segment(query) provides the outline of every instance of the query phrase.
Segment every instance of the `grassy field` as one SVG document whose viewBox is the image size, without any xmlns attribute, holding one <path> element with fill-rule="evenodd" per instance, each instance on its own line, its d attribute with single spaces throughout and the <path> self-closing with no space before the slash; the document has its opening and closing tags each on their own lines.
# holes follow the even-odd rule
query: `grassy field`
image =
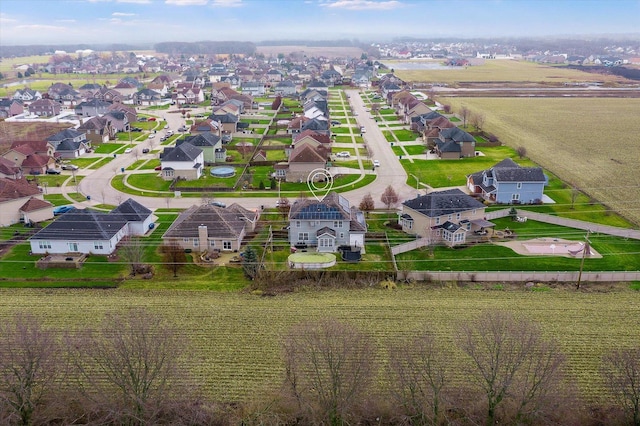
<svg viewBox="0 0 640 426">
<path fill-rule="evenodd" d="M 637 195 L 640 184 L 640 175 L 637 168 L 637 160 L 640 156 L 640 145 L 637 138 L 640 133 L 640 99 L 575 99 L 559 98 L 555 99 L 517 98 L 446 98 L 439 101 L 452 105 L 456 109 L 463 105 L 473 112 L 482 112 L 486 117 L 485 130 L 497 135 L 503 143 L 514 147 L 525 146 L 528 157 L 556 175 L 570 186 L 574 185 L 589 195 L 636 223 L 640 225 L 640 200 Z"/>
<path fill-rule="evenodd" d="M 559 340 L 561 349 L 567 357 L 568 374 L 576 380 L 586 402 L 606 398 L 598 371 L 599 359 L 605 350 L 636 344 L 640 333 L 638 293 L 629 289 L 621 289 L 605 293 L 559 289 L 535 292 L 509 288 L 482 291 L 478 286 L 462 289 L 452 284 L 448 289 L 432 283 L 431 287 L 402 288 L 394 291 L 373 289 L 316 292 L 303 290 L 276 297 L 259 297 L 244 293 L 187 291 L 179 290 L 181 280 L 177 279 L 176 290 L 72 290 L 40 291 L 24 289 L 0 289 L 0 320 L 17 311 L 26 311 L 44 319 L 49 326 L 62 331 L 82 330 L 95 325 L 107 312 L 141 306 L 165 316 L 182 331 L 194 353 L 183 366 L 192 371 L 204 391 L 211 397 L 221 401 L 247 401 L 268 389 L 277 389 L 282 380 L 283 370 L 281 359 L 280 338 L 293 325 L 301 321 L 332 317 L 355 324 L 374 337 L 376 344 L 375 358 L 382 363 L 387 359 L 383 350 L 393 339 L 413 335 L 427 324 L 440 342 L 448 348 L 453 347 L 453 334 L 462 322 L 472 318 L 484 309 L 504 309 L 539 322 L 544 333 Z M 452 348 L 450 358 L 455 380 L 463 380 L 461 369 L 455 367 L 461 360 L 461 354 Z"/>
<path fill-rule="evenodd" d="M 383 61 L 387 66 L 395 69 L 395 75 L 406 81 L 422 81 L 446 83 L 453 86 L 458 82 L 526 82 L 559 83 L 581 81 L 600 81 L 611 82 L 622 81 L 620 77 L 612 76 L 596 75 L 584 72 L 530 62 L 510 60 L 487 61 L 480 66 L 456 67 L 442 70 L 403 70 L 393 65 L 401 66 L 400 62 Z"/>
</svg>

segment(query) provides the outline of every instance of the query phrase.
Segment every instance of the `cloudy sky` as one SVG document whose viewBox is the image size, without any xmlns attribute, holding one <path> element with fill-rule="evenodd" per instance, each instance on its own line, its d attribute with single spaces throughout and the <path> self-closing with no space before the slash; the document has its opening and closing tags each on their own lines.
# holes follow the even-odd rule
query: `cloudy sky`
<svg viewBox="0 0 640 426">
<path fill-rule="evenodd" d="M 452 37 L 528 36 L 640 34 L 640 0 L 0 0 L 0 44 L 129 43 L 143 43 L 167 41 L 227 40 L 254 41 L 286 39 L 334 39 L 385 40 L 395 37 Z"/>
</svg>

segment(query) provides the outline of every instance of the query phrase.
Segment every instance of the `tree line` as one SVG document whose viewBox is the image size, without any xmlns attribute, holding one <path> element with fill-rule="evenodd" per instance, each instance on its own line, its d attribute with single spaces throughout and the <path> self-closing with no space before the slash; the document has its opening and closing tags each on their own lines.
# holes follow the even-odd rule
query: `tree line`
<svg viewBox="0 0 640 426">
<path fill-rule="evenodd" d="M 91 330 L 60 331 L 46 325 L 35 316 L 18 313 L 0 325 L 0 424 L 17 425 L 89 424 L 112 425 L 215 425 L 238 424 L 318 425 L 367 424 L 389 425 L 544 424 L 619 424 L 640 425 L 640 346 L 608 351 L 601 361 L 602 384 L 608 389 L 611 399 L 598 408 L 583 402 L 567 371 L 567 363 L 557 342 L 547 337 L 536 323 L 503 311 L 487 311 L 459 325 L 450 342 L 442 342 L 427 324 L 414 334 L 399 336 L 384 345 L 358 326 L 331 318 L 302 322 L 283 332 L 281 339 L 283 380 L 256 400 L 238 405 L 207 400 L 183 362 L 194 355 L 182 333 L 160 315 L 139 308 L 127 311 L 109 313 Z"/>
</svg>

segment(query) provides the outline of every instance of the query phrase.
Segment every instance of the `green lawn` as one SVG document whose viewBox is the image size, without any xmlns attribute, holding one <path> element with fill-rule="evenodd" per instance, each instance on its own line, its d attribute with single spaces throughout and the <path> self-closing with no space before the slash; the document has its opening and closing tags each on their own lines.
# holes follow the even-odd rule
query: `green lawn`
<svg viewBox="0 0 640 426">
<path fill-rule="evenodd" d="M 424 145 L 420 144 L 421 145 L 403 145 L 404 149 L 406 150 L 409 155 L 417 155 L 424 154 L 426 150 L 426 148 Z"/>
<path fill-rule="evenodd" d="M 142 190 L 159 191 L 169 191 L 170 181 L 166 181 L 159 177 L 158 177 L 157 173 L 144 173 L 142 174 L 136 174 L 128 175 L 127 179 L 127 183 L 132 186 L 138 188 Z"/>
<path fill-rule="evenodd" d="M 333 140 L 338 143 L 348 143 L 352 142 L 352 137 L 350 136 L 340 136 L 342 135 L 334 137 L 336 138 Z"/>
<path fill-rule="evenodd" d="M 129 132 L 120 132 L 116 134 L 116 139 L 119 141 L 126 141 L 135 140 L 143 134 L 144 133 L 138 132 Z"/>
<path fill-rule="evenodd" d="M 35 176 L 33 180 L 37 185 L 42 186 L 48 186 L 49 188 L 54 187 L 60 187 L 66 180 L 70 178 L 70 174 L 50 175 L 47 174 Z"/>
<path fill-rule="evenodd" d="M 506 271 L 577 271 L 580 267 L 581 259 L 556 256 L 521 256 L 509 248 L 484 242 L 470 247 L 452 249 L 442 246 L 436 247 L 432 259 L 428 255 L 427 250 L 416 250 L 397 256 L 398 268 L 403 270 Z M 587 259 L 584 263 L 584 271 L 612 271 L 617 270 L 626 271 L 637 270 L 640 260 L 640 241 L 630 240 L 598 234 L 590 237 L 593 248 L 603 256 L 601 259 Z M 539 237 L 554 237 L 579 241 L 584 241 L 585 231 L 541 223 L 530 220 L 524 223 L 513 222 L 509 217 L 493 221 L 498 229 L 509 228 L 518 235 L 518 240 L 526 240 Z"/>
<path fill-rule="evenodd" d="M 106 164 L 113 160 L 113 157 L 105 157 L 89 166 L 90 169 L 97 169 L 104 166 Z"/>
<path fill-rule="evenodd" d="M 107 143 L 101 143 L 103 144 L 96 145 L 95 148 L 94 152 L 100 154 L 110 154 L 122 148 L 123 147 L 127 147 L 128 145 L 129 144 Z M 128 136 L 127 139 L 128 141 Z"/>
<path fill-rule="evenodd" d="M 351 128 L 349 127 L 332 127 L 331 130 L 332 133 L 337 134 L 347 134 L 351 133 Z"/>
<path fill-rule="evenodd" d="M 284 150 L 268 150 L 266 151 L 265 151 L 267 158 L 267 160 L 272 161 L 283 161 L 287 158 L 286 154 Z"/>
<path fill-rule="evenodd" d="M 398 140 L 401 141 L 415 141 L 419 136 L 418 134 L 410 130 L 395 130 L 393 132 Z"/>
<path fill-rule="evenodd" d="M 103 159 L 105 157 L 81 157 L 83 158 L 78 158 L 71 160 L 70 159 L 70 163 L 77 166 L 82 169 L 88 167 L 92 164 Z"/>
<path fill-rule="evenodd" d="M 44 199 L 49 202 L 53 204 L 55 206 L 65 205 L 70 204 L 69 200 L 68 200 L 61 194 L 46 194 L 48 195 L 44 195 Z"/>
<path fill-rule="evenodd" d="M 394 136 L 392 132 L 388 130 L 382 130 L 382 132 L 388 142 L 394 142 L 395 140 Z"/>
</svg>

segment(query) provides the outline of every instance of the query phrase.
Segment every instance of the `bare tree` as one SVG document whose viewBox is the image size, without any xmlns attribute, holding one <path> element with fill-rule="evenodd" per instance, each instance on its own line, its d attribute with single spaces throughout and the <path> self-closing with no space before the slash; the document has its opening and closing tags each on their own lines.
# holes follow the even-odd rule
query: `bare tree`
<svg viewBox="0 0 640 426">
<path fill-rule="evenodd" d="M 485 121 L 485 117 L 484 114 L 480 113 L 473 113 L 475 114 L 471 114 L 470 121 L 470 122 L 477 130 L 481 130 L 483 126 Z"/>
<path fill-rule="evenodd" d="M 527 151 L 526 147 L 522 146 L 520 146 L 516 148 L 516 152 L 519 158 L 521 159 L 527 156 Z"/>
<path fill-rule="evenodd" d="M 570 208 L 573 210 L 575 207 L 575 203 L 580 193 L 579 189 L 575 186 L 572 186 L 570 192 L 570 196 L 571 204 Z"/>
<path fill-rule="evenodd" d="M 180 268 L 183 267 L 186 262 L 186 255 L 183 248 L 175 241 L 169 241 L 161 246 L 161 252 L 163 256 L 163 261 L 165 266 L 169 269 L 173 271 L 173 276 L 177 278 L 177 273 Z"/>
<path fill-rule="evenodd" d="M 375 204 L 372 196 L 371 193 L 366 193 L 363 197 L 359 205 L 360 210 L 365 212 L 368 216 L 369 212 L 375 209 Z"/>
<path fill-rule="evenodd" d="M 243 142 L 236 145 L 237 152 L 238 151 L 241 155 L 244 161 L 246 158 L 253 150 L 253 145 L 247 142 Z"/>
<path fill-rule="evenodd" d="M 297 401 L 299 410 L 312 418 L 306 420 L 315 423 L 341 424 L 357 411 L 357 405 L 367 394 L 374 373 L 373 362 L 373 347 L 369 338 L 353 326 L 330 318 L 317 321 L 309 321 L 293 327 L 286 336 L 283 343 L 285 366 L 285 383 L 292 397 Z"/>
<path fill-rule="evenodd" d="M 122 256 L 123 260 L 129 264 L 130 270 L 130 274 L 134 276 L 140 271 L 144 261 L 145 253 L 143 244 L 140 238 L 128 237 L 123 239 L 121 247 L 119 248 L 119 252 Z"/>
<path fill-rule="evenodd" d="M 385 188 L 385 189 L 381 196 L 380 201 L 385 205 L 388 210 L 391 206 L 395 206 L 399 201 L 399 197 L 397 193 L 393 187 L 390 185 Z"/>
<path fill-rule="evenodd" d="M 602 375 L 610 391 L 619 402 L 626 412 L 631 418 L 631 423 L 635 426 L 640 426 L 640 346 L 627 349 L 621 349 L 613 350 L 605 355 L 602 360 Z"/>
<path fill-rule="evenodd" d="M 390 356 L 389 368 L 392 397 L 404 407 L 405 413 L 410 418 L 410 424 L 422 425 L 427 424 L 437 425 L 442 423 L 443 405 L 443 395 L 447 379 L 447 361 L 442 350 L 436 346 L 434 336 L 428 332 L 423 332 L 414 338 L 405 340 L 389 348 Z"/>
<path fill-rule="evenodd" d="M 130 424 L 134 425 L 153 424 L 161 408 L 169 405 L 174 396 L 170 391 L 179 384 L 181 373 L 178 362 L 184 351 L 185 345 L 171 325 L 162 317 L 141 309 L 137 309 L 122 313 L 110 313 L 106 315 L 98 330 L 90 330 L 79 340 L 70 340 L 74 362 L 82 378 L 79 384 L 83 393 L 98 405 L 115 424 Z"/>
<path fill-rule="evenodd" d="M 470 360 L 469 376 L 478 386 L 486 397 L 486 425 L 514 422 L 518 424 L 530 421 L 545 414 L 544 409 L 553 410 L 553 398 L 561 373 L 563 358 L 555 343 L 543 339 L 539 328 L 535 323 L 517 318 L 506 312 L 489 312 L 483 314 L 476 320 L 463 325 L 458 337 L 460 347 Z M 508 414 L 506 409 L 498 410 L 508 406 L 512 406 L 512 412 Z"/>
<path fill-rule="evenodd" d="M 282 197 L 278 199 L 277 211 L 278 210 L 279 211 L 283 218 L 284 220 L 288 217 L 291 207 L 289 199 L 285 197 Z"/>
<path fill-rule="evenodd" d="M 444 104 L 442 107 L 444 112 L 446 113 L 444 114 L 450 114 L 451 112 L 451 106 L 447 104 Z"/>
<path fill-rule="evenodd" d="M 465 129 L 467 125 L 467 121 L 471 113 L 469 109 L 465 106 L 462 106 L 460 109 L 459 114 L 463 121 L 463 126 Z"/>
<path fill-rule="evenodd" d="M 17 313 L 12 320 L 0 322 L 0 422 L 7 424 L 31 425 L 38 416 L 38 409 L 43 405 L 45 400 L 56 392 L 55 387 L 64 374 L 66 369 L 60 345 L 54 333 L 44 328 L 40 320 L 30 315 Z M 9 418 L 3 418 L 3 413 L 7 413 Z"/>
</svg>

